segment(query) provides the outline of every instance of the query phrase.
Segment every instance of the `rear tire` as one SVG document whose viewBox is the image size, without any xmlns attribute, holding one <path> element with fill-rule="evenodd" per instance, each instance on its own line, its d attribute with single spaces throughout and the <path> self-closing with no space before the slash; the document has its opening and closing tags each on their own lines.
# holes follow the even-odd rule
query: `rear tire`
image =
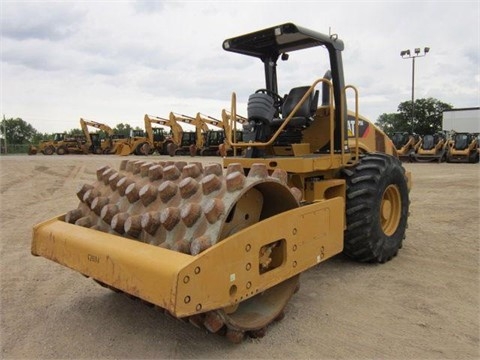
<svg viewBox="0 0 480 360">
<path fill-rule="evenodd" d="M 167 151 L 168 155 L 172 157 L 175 156 L 176 151 L 177 147 L 173 142 L 169 142 L 171 143 L 168 143 L 167 147 Z"/>
<path fill-rule="evenodd" d="M 147 142 L 143 142 L 143 143 L 138 144 L 134 152 L 135 155 L 142 155 L 144 156 L 149 155 L 150 150 L 150 146 Z"/>
<path fill-rule="evenodd" d="M 471 163 L 479 163 L 480 154 L 479 153 L 476 149 L 475 151 L 470 154 L 469 157 L 468 161 Z"/>
<path fill-rule="evenodd" d="M 55 148 L 52 146 L 48 146 L 43 150 L 43 154 L 46 155 L 51 155 L 55 152 Z"/>
<path fill-rule="evenodd" d="M 197 148 L 195 144 L 193 144 L 189 146 L 189 153 L 191 157 L 195 157 L 197 153 Z"/>
<path fill-rule="evenodd" d="M 446 157 L 446 161 L 447 163 L 451 163 L 452 161 L 452 157 L 450 153 L 451 152 L 448 152 Z"/>
<path fill-rule="evenodd" d="M 67 154 L 67 149 L 63 146 L 59 146 L 61 147 L 58 147 L 56 151 L 57 155 L 63 155 Z"/>
<path fill-rule="evenodd" d="M 168 145 L 173 142 L 167 140 L 162 144 L 159 147 L 158 145 L 157 151 L 159 155 L 169 155 L 168 150 Z"/>
<path fill-rule="evenodd" d="M 405 234 L 409 209 L 409 196 L 405 171 L 398 159 L 389 155 L 378 153 L 361 155 L 359 162 L 352 168 L 344 169 L 347 187 L 346 194 L 346 215 L 347 227 L 344 235 L 344 253 L 352 259 L 363 262 L 383 263 L 393 258 L 401 247 Z"/>
</svg>

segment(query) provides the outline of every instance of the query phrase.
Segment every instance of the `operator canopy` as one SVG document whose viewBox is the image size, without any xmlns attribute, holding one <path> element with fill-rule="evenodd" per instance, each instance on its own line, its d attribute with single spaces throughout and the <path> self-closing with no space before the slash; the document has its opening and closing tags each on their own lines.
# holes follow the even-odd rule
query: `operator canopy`
<svg viewBox="0 0 480 360">
<path fill-rule="evenodd" d="M 243 54 L 256 57 L 263 59 L 268 58 L 277 58 L 280 54 L 292 51 L 304 49 L 312 47 L 325 45 L 329 50 L 343 51 L 344 47 L 343 42 L 336 37 L 323 34 L 298 26 L 292 23 L 287 23 L 226 40 L 223 43 L 224 50 Z"/>
</svg>

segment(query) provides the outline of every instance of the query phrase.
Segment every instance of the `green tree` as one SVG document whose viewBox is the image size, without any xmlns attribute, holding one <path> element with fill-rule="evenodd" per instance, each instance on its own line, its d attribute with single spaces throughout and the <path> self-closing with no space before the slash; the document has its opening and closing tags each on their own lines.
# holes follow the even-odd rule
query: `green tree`
<svg viewBox="0 0 480 360">
<path fill-rule="evenodd" d="M 443 111 L 453 109 L 452 105 L 445 103 L 433 98 L 427 98 L 425 99 L 417 99 L 414 104 L 414 119 L 412 119 L 412 101 L 401 102 L 398 107 L 398 113 L 390 114 L 382 114 L 376 121 L 377 125 L 390 136 L 395 132 L 408 132 L 422 135 L 431 134 L 442 130 L 442 117 Z"/>
<path fill-rule="evenodd" d="M 70 130 L 66 133 L 68 137 L 73 137 L 82 136 L 84 135 L 82 130 L 78 128 L 75 128 Z"/>
<path fill-rule="evenodd" d="M 130 125 L 128 124 L 119 123 L 113 129 L 115 134 L 129 136 L 132 129 Z"/>
<path fill-rule="evenodd" d="M 384 113 L 377 119 L 376 124 L 386 133 L 390 136 L 396 132 L 410 132 L 412 128 L 409 128 L 409 124 L 402 118 L 401 114 L 397 113 L 392 113 L 390 114 Z"/>
<path fill-rule="evenodd" d="M 27 144 L 31 143 L 34 137 L 37 133 L 37 130 L 33 128 L 33 126 L 20 118 L 11 118 L 7 119 L 4 117 L 0 124 L 0 130 L 3 138 L 7 140 L 7 144 Z"/>
<path fill-rule="evenodd" d="M 47 133 L 44 133 L 36 132 L 33 136 L 31 140 L 31 143 L 34 144 L 38 144 L 40 141 L 50 139 L 52 138 L 52 135 Z"/>
</svg>

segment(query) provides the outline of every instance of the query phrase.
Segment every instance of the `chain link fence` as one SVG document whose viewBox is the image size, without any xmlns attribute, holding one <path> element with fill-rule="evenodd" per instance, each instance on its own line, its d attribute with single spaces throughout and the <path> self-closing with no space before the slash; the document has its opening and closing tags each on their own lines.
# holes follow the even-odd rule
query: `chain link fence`
<svg viewBox="0 0 480 360">
<path fill-rule="evenodd" d="M 5 146 L 2 141 L 2 143 L 0 149 L 0 153 L 1 155 L 14 154 L 28 154 L 29 145 L 27 144 L 7 144 L 7 146 Z"/>
</svg>

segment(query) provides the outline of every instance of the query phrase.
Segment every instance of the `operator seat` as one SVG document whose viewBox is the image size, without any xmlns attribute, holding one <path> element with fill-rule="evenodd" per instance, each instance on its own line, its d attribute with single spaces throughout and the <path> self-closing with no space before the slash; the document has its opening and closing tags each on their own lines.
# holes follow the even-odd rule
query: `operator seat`
<svg viewBox="0 0 480 360">
<path fill-rule="evenodd" d="M 317 90 L 311 94 L 301 106 L 290 120 L 286 127 L 287 128 L 305 128 L 312 122 L 318 106 L 319 91 Z M 278 128 L 292 112 L 296 106 L 307 92 L 310 88 L 310 86 L 304 86 L 300 87 L 292 88 L 286 98 L 282 106 L 282 118 L 272 118 L 270 125 L 274 128 Z"/>
<path fill-rule="evenodd" d="M 243 125 L 243 141 L 247 142 L 254 141 L 266 142 L 271 136 L 292 112 L 295 107 L 309 90 L 310 86 L 292 88 L 282 104 L 282 118 L 276 117 L 278 110 L 273 99 L 270 95 L 263 93 L 255 93 L 249 96 L 247 107 L 248 123 Z M 319 90 L 310 95 L 297 111 L 277 139 L 275 145 L 282 145 L 300 142 L 303 129 L 309 126 L 313 119 L 317 109 L 318 104 Z M 245 157 L 260 157 L 264 155 L 264 149 L 252 148 L 246 150 Z"/>
</svg>

